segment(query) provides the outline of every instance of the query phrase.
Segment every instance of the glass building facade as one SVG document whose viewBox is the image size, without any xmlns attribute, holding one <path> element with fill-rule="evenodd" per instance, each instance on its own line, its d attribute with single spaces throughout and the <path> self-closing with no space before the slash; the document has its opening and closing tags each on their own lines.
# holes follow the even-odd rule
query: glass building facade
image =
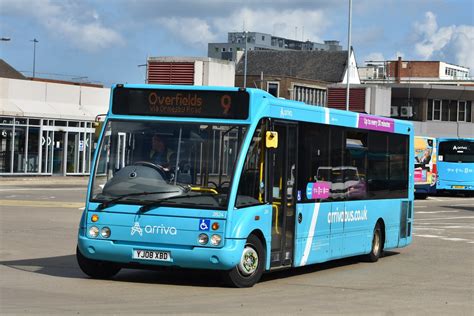
<svg viewBox="0 0 474 316">
<path fill-rule="evenodd" d="M 13 175 L 88 175 L 91 167 L 91 160 L 95 145 L 95 133 L 94 122 L 88 121 L 51 119 L 40 118 L 0 116 L 0 176 Z"/>
</svg>

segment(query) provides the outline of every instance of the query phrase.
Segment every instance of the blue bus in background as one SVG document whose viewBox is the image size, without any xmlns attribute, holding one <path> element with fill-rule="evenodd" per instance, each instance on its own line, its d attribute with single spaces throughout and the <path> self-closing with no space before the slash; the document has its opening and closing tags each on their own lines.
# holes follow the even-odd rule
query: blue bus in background
<svg viewBox="0 0 474 316">
<path fill-rule="evenodd" d="M 93 278 L 111 278 L 123 268 L 168 267 L 209 269 L 220 271 L 229 284 L 236 287 L 249 287 L 258 282 L 263 273 L 271 270 L 303 266 L 345 257 L 363 255 L 366 260 L 376 262 L 385 250 L 407 246 L 412 240 L 414 181 L 414 164 L 413 128 L 410 122 L 332 109 L 276 98 L 262 90 L 216 87 L 144 85 L 114 85 L 111 92 L 110 108 L 105 120 L 91 174 L 85 209 L 79 227 L 77 251 L 77 260 L 83 272 Z"/>
<path fill-rule="evenodd" d="M 437 192 L 443 192 L 462 193 L 470 196 L 474 196 L 474 138 L 437 138 L 437 174 Z"/>
</svg>

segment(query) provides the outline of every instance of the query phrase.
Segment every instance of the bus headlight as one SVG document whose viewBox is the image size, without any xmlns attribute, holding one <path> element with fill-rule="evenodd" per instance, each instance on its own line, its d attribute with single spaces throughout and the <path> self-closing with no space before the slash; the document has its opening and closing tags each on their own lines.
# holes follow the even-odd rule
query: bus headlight
<svg viewBox="0 0 474 316">
<path fill-rule="evenodd" d="M 214 234 L 213 236 L 212 234 L 211 240 L 211 244 L 215 246 L 218 246 L 220 243 L 222 239 L 220 235 Z"/>
<path fill-rule="evenodd" d="M 89 232 L 89 236 L 93 238 L 94 238 L 98 237 L 99 233 L 99 231 L 98 227 L 94 226 L 92 226 L 91 228 L 90 226 Z"/>
<path fill-rule="evenodd" d="M 208 235 L 207 235 L 203 233 L 199 235 L 198 240 L 199 244 L 203 245 L 207 244 L 209 239 Z"/>
<path fill-rule="evenodd" d="M 109 238 L 111 234 L 111 231 L 109 227 L 103 227 L 101 230 L 101 236 L 104 238 Z"/>
</svg>

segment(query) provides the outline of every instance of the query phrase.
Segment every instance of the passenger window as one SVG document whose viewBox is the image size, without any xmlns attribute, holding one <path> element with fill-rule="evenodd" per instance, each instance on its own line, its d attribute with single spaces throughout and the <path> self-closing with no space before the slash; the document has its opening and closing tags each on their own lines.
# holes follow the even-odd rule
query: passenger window
<svg viewBox="0 0 474 316">
<path fill-rule="evenodd" d="M 265 147 L 265 121 L 261 121 L 253 136 L 246 158 L 243 170 L 240 179 L 236 202 L 236 207 L 243 207 L 252 205 L 263 204 L 265 200 L 264 193 L 265 184 L 264 179 L 265 172 L 264 171 Z"/>
</svg>

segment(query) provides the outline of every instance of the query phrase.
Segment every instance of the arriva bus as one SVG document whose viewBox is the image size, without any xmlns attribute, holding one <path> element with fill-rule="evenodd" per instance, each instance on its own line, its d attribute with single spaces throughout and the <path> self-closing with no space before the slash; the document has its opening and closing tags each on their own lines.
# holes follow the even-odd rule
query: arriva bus
<svg viewBox="0 0 474 316">
<path fill-rule="evenodd" d="M 429 137 L 415 136 L 414 141 L 415 150 L 414 155 L 414 161 L 415 167 L 414 171 L 415 189 L 415 197 L 423 199 L 429 195 L 436 194 L 436 143 L 436 138 Z"/>
<path fill-rule="evenodd" d="M 117 85 L 112 88 L 110 107 L 95 155 L 85 210 L 79 227 L 77 259 L 82 271 L 94 278 L 111 278 L 123 267 L 172 267 L 220 270 L 231 286 L 250 287 L 257 283 L 264 271 L 303 266 L 349 256 L 364 255 L 368 261 L 377 261 L 384 250 L 406 246 L 412 242 L 413 208 L 413 131 L 411 123 L 392 119 L 325 108 L 277 98 L 261 90 L 236 88 L 142 85 Z"/>
<path fill-rule="evenodd" d="M 474 138 L 437 138 L 437 154 L 438 152 L 437 167 L 438 176 L 437 183 L 437 191 L 443 191 L 461 193 L 467 195 L 474 196 Z"/>
</svg>

